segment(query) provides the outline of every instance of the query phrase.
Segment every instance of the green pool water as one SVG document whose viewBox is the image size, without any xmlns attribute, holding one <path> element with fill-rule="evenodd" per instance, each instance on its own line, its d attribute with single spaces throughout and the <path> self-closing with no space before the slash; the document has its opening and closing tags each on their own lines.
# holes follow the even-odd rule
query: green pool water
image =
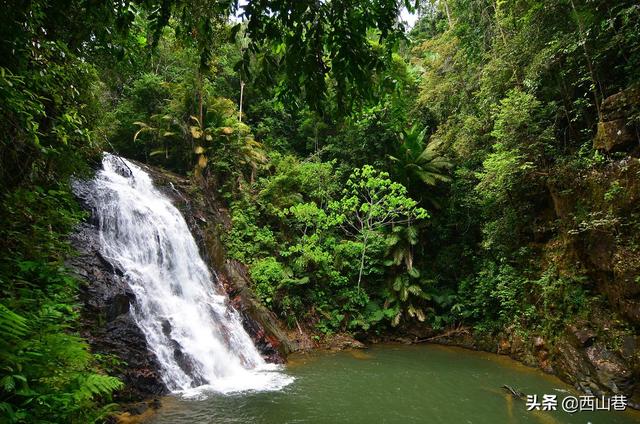
<svg viewBox="0 0 640 424">
<path fill-rule="evenodd" d="M 556 394 L 559 402 L 567 395 L 579 395 L 560 380 L 501 356 L 436 345 L 379 345 L 363 351 L 325 352 L 292 356 L 284 371 L 295 378 L 294 382 L 280 391 L 222 395 L 210 394 L 206 399 L 188 400 L 170 396 L 163 400 L 163 406 L 151 420 L 152 424 L 247 423 L 489 423 L 595 423 L 609 424 L 640 423 L 640 415 L 636 411 L 612 412 L 607 411 L 566 413 L 559 411 L 527 411 L 525 401 L 515 399 L 500 387 L 505 383 L 527 394 Z"/>
</svg>

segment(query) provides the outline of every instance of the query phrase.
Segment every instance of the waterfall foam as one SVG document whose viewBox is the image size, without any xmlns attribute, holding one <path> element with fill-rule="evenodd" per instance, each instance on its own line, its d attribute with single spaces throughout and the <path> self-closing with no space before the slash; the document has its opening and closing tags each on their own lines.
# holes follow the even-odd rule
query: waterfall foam
<svg viewBox="0 0 640 424">
<path fill-rule="evenodd" d="M 136 299 L 131 311 L 136 322 L 145 335 L 149 348 L 158 357 L 164 382 L 171 391 L 191 395 L 198 394 L 209 390 L 226 393 L 247 390 L 279 390 L 294 379 L 278 371 L 277 366 L 265 362 L 242 326 L 239 314 L 230 306 L 226 295 L 200 256 L 196 243 L 182 215 L 166 196 L 155 188 L 149 175 L 138 166 L 116 155 L 104 154 L 103 166 L 93 181 L 92 190 L 85 197 L 99 226 L 101 253 L 109 262 L 123 271 Z"/>
</svg>

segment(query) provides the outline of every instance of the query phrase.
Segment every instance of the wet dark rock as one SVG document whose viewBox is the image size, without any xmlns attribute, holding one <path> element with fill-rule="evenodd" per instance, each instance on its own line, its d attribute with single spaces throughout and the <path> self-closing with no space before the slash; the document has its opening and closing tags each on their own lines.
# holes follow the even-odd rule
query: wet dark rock
<svg viewBox="0 0 640 424">
<path fill-rule="evenodd" d="M 638 342 L 640 341 L 640 337 L 627 335 L 629 336 L 623 337 L 622 346 L 621 352 L 624 358 L 628 360 L 633 359 L 637 352 L 638 346 Z"/>
<path fill-rule="evenodd" d="M 217 276 L 230 297 L 233 306 L 241 314 L 243 326 L 267 361 L 275 363 L 283 363 L 288 353 L 298 350 L 298 346 L 288 338 L 276 316 L 259 302 L 251 290 L 248 272 L 245 266 L 236 261 L 228 260 L 222 268 L 225 272 Z"/>
<path fill-rule="evenodd" d="M 640 324 L 640 301 L 636 299 L 624 299 L 619 302 L 621 311 L 625 318 L 636 325 Z"/>
<path fill-rule="evenodd" d="M 127 178 L 131 177 L 133 173 L 129 166 L 127 165 L 125 161 L 120 158 L 116 156 L 113 156 L 114 160 L 114 164 L 115 172 L 119 174 L 121 176 Z"/>
<path fill-rule="evenodd" d="M 119 293 L 113 296 L 111 303 L 107 305 L 106 315 L 107 321 L 112 321 L 121 315 L 129 313 L 131 303 L 134 299 L 133 293 L 129 292 L 125 293 Z"/>
<path fill-rule="evenodd" d="M 584 366 L 584 359 L 579 350 L 566 341 L 560 341 L 555 345 L 554 354 L 558 375 L 565 381 L 570 383 L 579 388 L 585 389 L 591 377 L 591 372 L 589 368 Z"/>
<path fill-rule="evenodd" d="M 610 152 L 624 149 L 637 143 L 635 131 L 632 125 L 629 125 L 626 119 L 616 119 L 616 120 L 600 122 L 598 124 L 596 137 L 594 139 L 594 148 Z"/>
<path fill-rule="evenodd" d="M 165 336 L 170 337 L 171 331 L 171 325 L 169 321 L 167 320 L 163 320 L 162 325 L 161 324 L 162 331 Z"/>
<path fill-rule="evenodd" d="M 615 352 L 596 342 L 585 348 L 577 347 L 566 340 L 557 342 L 554 350 L 555 368 L 562 379 L 572 384 L 581 391 L 598 396 L 605 395 L 624 394 L 630 398 L 634 397 L 638 388 L 634 374 L 628 363 Z"/>
<path fill-rule="evenodd" d="M 584 349 L 585 355 L 589 362 L 595 372 L 596 382 L 600 388 L 603 386 L 611 392 L 615 394 L 628 392 L 633 388 L 634 384 L 632 376 L 632 372 L 627 365 L 618 354 L 609 350 L 604 346 L 600 344 L 595 344 Z"/>
<path fill-rule="evenodd" d="M 137 400 L 153 395 L 166 394 L 167 390 L 158 372 L 159 365 L 154 355 L 148 350 L 145 338 L 130 314 L 130 309 L 135 303 L 135 298 L 121 272 L 117 272 L 99 253 L 97 228 L 89 223 L 80 224 L 70 240 L 79 253 L 68 261 L 68 265 L 83 281 L 80 298 L 84 306 L 82 312 L 82 334 L 88 341 L 93 352 L 117 358 L 119 363 L 113 367 L 113 373 L 125 383 L 126 388 L 115 396 L 119 400 Z"/>
<path fill-rule="evenodd" d="M 194 363 L 191 357 L 183 352 L 182 346 L 176 341 L 172 339 L 173 354 L 174 358 L 179 366 L 184 372 L 186 374 L 191 377 L 195 385 L 202 385 L 206 383 L 206 382 L 201 376 L 194 372 Z"/>
<path fill-rule="evenodd" d="M 512 358 L 520 358 L 524 356 L 525 350 L 525 344 L 523 338 L 517 334 L 513 334 L 511 338 L 511 349 L 510 353 Z"/>
</svg>

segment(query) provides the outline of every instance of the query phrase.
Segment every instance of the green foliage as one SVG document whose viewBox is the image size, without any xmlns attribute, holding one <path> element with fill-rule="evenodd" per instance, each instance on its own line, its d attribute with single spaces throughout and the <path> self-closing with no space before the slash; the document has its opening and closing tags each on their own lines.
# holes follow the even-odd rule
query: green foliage
<svg viewBox="0 0 640 424">
<path fill-rule="evenodd" d="M 92 148 L 90 131 L 87 127 L 87 121 L 96 119 L 88 103 L 94 95 L 92 86 L 95 82 L 95 72 L 93 68 L 68 52 L 65 47 L 54 43 L 46 43 L 41 51 L 32 53 L 41 55 L 42 62 L 37 65 L 42 68 L 41 72 L 25 75 L 16 75 L 9 69 L 0 66 L 0 100 L 3 104 L 0 109 L 2 137 L 0 141 L 2 152 L 0 163 L 0 177 L 8 188 L 22 183 L 29 178 L 52 178 L 57 173 L 69 174 L 82 168 L 81 154 Z"/>
<path fill-rule="evenodd" d="M 417 207 L 417 202 L 407 196 L 407 191 L 404 186 L 389 179 L 389 173 L 377 171 L 370 165 L 365 165 L 364 167 L 353 170 L 347 181 L 341 201 L 332 203 L 332 209 L 336 213 L 341 224 L 345 226 L 345 231 L 349 234 L 371 232 L 390 225 L 410 223 L 418 219 L 428 218 L 428 213 L 423 208 Z"/>
<path fill-rule="evenodd" d="M 348 179 L 343 194 L 339 198 L 338 181 L 332 163 L 311 161 L 301 162 L 293 157 L 273 155 L 273 174 L 259 178 L 246 198 L 237 199 L 232 205 L 233 225 L 226 243 L 234 257 L 249 262 L 255 291 L 263 302 L 278 312 L 293 326 L 298 319 L 314 321 L 319 331 L 327 333 L 337 331 L 367 331 L 399 320 L 398 314 L 406 313 L 408 318 L 424 319 L 424 313 L 412 299 L 426 299 L 415 283 L 393 290 L 385 283 L 392 275 L 408 273 L 414 277 L 418 275 L 416 268 L 401 270 L 383 266 L 385 258 L 394 247 L 399 250 L 402 243 L 394 239 L 408 234 L 412 245 L 418 241 L 412 224 L 428 215 L 407 194 L 403 186 L 390 180 L 388 174 L 377 171 L 370 166 L 354 170 Z"/>
<path fill-rule="evenodd" d="M 607 191 L 605 192 L 604 196 L 604 200 L 608 202 L 612 202 L 614 201 L 623 194 L 624 190 L 623 188 L 618 181 L 613 181 Z"/>
<path fill-rule="evenodd" d="M 275 292 L 279 287 L 282 281 L 285 280 L 285 271 L 282 265 L 274 257 L 266 257 L 266 258 L 255 261 L 251 267 L 251 276 L 254 284 L 253 288 L 255 293 L 264 304 L 268 306 L 271 306 Z"/>
<path fill-rule="evenodd" d="M 597 190 L 597 200 L 566 208 L 564 193 L 578 194 L 577 180 L 613 167 L 614 158 L 591 149 L 604 98 L 640 83 L 640 12 L 635 1 L 546 2 L 472 1 L 420 2 L 421 18 L 406 40 L 396 17 L 401 3 L 389 0 L 342 2 L 249 0 L 243 14 L 251 20 L 233 26 L 227 20 L 238 6 L 234 1 L 105 2 L 88 7 L 83 1 L 10 2 L 0 34 L 0 248 L 0 417 L 8 422 L 88 422 L 99 420 L 118 382 L 104 374 L 105 360 L 92 354 L 77 334 L 77 283 L 62 266 L 71 251 L 64 237 L 82 217 L 66 185 L 72 175 L 84 172 L 103 148 L 189 176 L 208 194 L 227 202 L 233 219 L 225 241 L 229 255 L 249 265 L 256 296 L 293 326 L 302 321 L 324 332 L 381 333 L 417 321 L 438 329 L 461 323 L 492 332 L 510 325 L 555 334 L 571 318 L 584 313 L 596 298 L 580 276 L 584 269 L 556 270 L 545 249 L 559 239 L 586 240 L 595 230 L 615 234 L 616 243 L 625 241 L 619 228 L 634 217 L 632 178 L 614 177 Z M 637 122 L 637 111 L 631 111 L 630 122 Z"/>
<path fill-rule="evenodd" d="M 541 299 L 538 312 L 544 319 L 539 320 L 545 328 L 547 333 L 556 333 L 562 330 L 566 322 L 579 318 L 586 318 L 589 307 L 596 298 L 589 293 L 585 286 L 585 278 L 574 278 L 558 275 L 557 271 L 553 266 L 542 274 L 539 279 L 533 282 L 536 291 L 539 295 Z"/>
<path fill-rule="evenodd" d="M 449 160 L 439 153 L 436 143 L 425 143 L 427 128 L 421 130 L 415 125 L 408 130 L 403 130 L 399 135 L 400 142 L 396 147 L 397 152 L 389 158 L 393 161 L 393 174 L 397 180 L 402 182 L 417 199 L 430 201 L 434 207 L 439 207 L 438 203 L 432 193 L 426 193 L 425 186 L 435 186 L 439 183 L 443 182 L 447 183 L 451 181 L 449 172 L 454 165 Z"/>
<path fill-rule="evenodd" d="M 426 210 L 417 206 L 417 202 L 407 196 L 407 190 L 403 185 L 390 181 L 388 173 L 376 171 L 371 165 L 365 165 L 364 167 L 355 169 L 349 177 L 341 200 L 331 204 L 331 209 L 335 213 L 337 221 L 342 227 L 345 233 L 360 240 L 362 244 L 362 249 L 357 286 L 359 290 L 361 282 L 366 259 L 366 253 L 370 238 L 386 227 L 405 224 L 412 225 L 413 221 L 430 217 Z"/>
<path fill-rule="evenodd" d="M 410 130 L 401 132 L 399 139 L 401 140 L 398 157 L 391 157 L 397 164 L 397 168 L 401 181 L 408 185 L 412 183 L 412 179 L 421 180 L 424 184 L 434 186 L 438 181 L 449 182 L 450 178 L 446 174 L 447 170 L 451 168 L 452 164 L 443 157 L 438 155 L 433 144 L 425 146 L 425 141 L 426 129 L 420 130 L 415 124 Z"/>
<path fill-rule="evenodd" d="M 102 419 L 112 408 L 106 404 L 112 392 L 123 387 L 119 380 L 101 373 L 85 342 L 75 334 L 78 317 L 76 307 L 77 281 L 66 273 L 62 261 L 72 252 L 65 236 L 85 213 L 80 211 L 67 187 L 44 188 L 36 186 L 5 193 L 2 201 L 0 234 L 3 248 L 0 260 L 0 282 L 2 287 L 0 309 L 0 414 L 8 422 L 50 423 L 59 422 L 91 422 Z"/>
<path fill-rule="evenodd" d="M 386 238 L 387 248 L 385 264 L 388 268 L 388 286 L 385 292 L 385 309 L 391 307 L 396 311 L 391 322 L 392 326 L 398 325 L 403 315 L 423 321 L 426 319 L 425 309 L 433 310 L 430 306 L 425 308 L 425 301 L 432 300 L 432 296 L 425 291 L 427 282 L 420 279 L 420 272 L 414 265 L 414 257 L 413 253 L 414 247 L 419 241 L 419 235 L 416 226 L 394 226 Z"/>
<path fill-rule="evenodd" d="M 2 366 L 0 382 L 0 408 L 9 422 L 91 422 L 103 417 L 110 407 L 96 409 L 96 400 L 109 399 L 112 392 L 121 388 L 123 384 L 116 378 L 96 373 L 92 369 L 92 358 L 85 343 L 78 337 L 64 333 L 64 328 L 59 322 L 67 313 L 68 306 L 45 303 L 37 314 L 29 313 L 29 321 L 0 304 L 0 335 L 4 341 L 2 348 Z"/>
<path fill-rule="evenodd" d="M 459 306 L 460 311 L 470 311 L 468 316 L 475 319 L 477 328 L 486 331 L 498 331 L 508 326 L 538 331 L 543 331 L 547 334 L 558 333 L 566 322 L 584 313 L 587 305 L 587 294 L 581 286 L 581 282 L 559 276 L 554 268 L 550 268 L 537 279 L 533 279 L 522 272 L 507 264 L 498 264 L 486 261 L 474 280 L 462 282 L 459 294 L 464 303 Z"/>
<path fill-rule="evenodd" d="M 275 249 L 277 245 L 276 239 L 273 232 L 267 227 L 257 225 L 258 216 L 258 212 L 255 205 L 247 201 L 238 201 L 232 205 L 232 227 L 228 237 L 225 239 L 227 251 L 230 256 L 245 263 L 250 263 L 252 259 L 265 254 Z"/>
<path fill-rule="evenodd" d="M 400 324 L 405 317 L 423 319 L 436 328 L 463 322 L 496 331 L 511 323 L 554 331 L 558 327 L 534 309 L 552 295 L 547 288 L 564 286 L 578 298 L 578 281 L 556 276 L 540 285 L 549 268 L 540 261 L 540 248 L 552 236 L 557 224 L 549 215 L 555 205 L 550 191 L 564 184 L 567 166 L 576 172 L 607 161 L 588 149 L 602 98 L 624 87 L 632 72 L 607 40 L 617 38 L 633 52 L 638 45 L 630 29 L 639 23 L 628 1 L 606 14 L 600 5 L 552 2 L 547 5 L 457 1 L 427 5 L 412 35 L 415 42 L 403 58 L 393 57 L 394 67 L 371 75 L 379 86 L 374 101 L 357 105 L 348 115 L 342 112 L 339 96 L 314 99 L 324 115 L 314 114 L 299 100 L 318 88 L 293 73 L 286 75 L 282 88 L 294 81 L 305 81 L 288 103 L 274 90 L 248 108 L 269 149 L 311 157 L 310 161 L 330 160 L 347 192 L 338 194 L 330 177 L 332 190 L 321 196 L 309 196 L 310 188 L 300 190 L 299 167 L 293 157 L 274 155 L 269 177 L 260 178 L 250 190 L 258 205 L 250 214 L 257 224 L 245 232 L 256 240 L 248 250 L 274 259 L 297 280 L 309 275 L 309 282 L 294 288 L 275 288 L 274 305 L 296 305 L 299 319 L 316 320 L 324 332 L 354 327 L 373 332 L 387 324 Z M 402 214 L 425 204 L 434 206 L 429 224 L 404 218 Z M 290 54 L 287 50 L 252 52 L 253 57 L 273 65 Z M 265 31 L 288 27 L 277 14 L 259 21 Z M 302 46 L 316 35 L 302 30 L 292 35 Z M 610 202 L 622 194 L 614 184 L 603 197 Z M 334 306 L 331 297 L 352 303 L 353 311 Z M 257 235 L 264 231 L 273 236 L 272 247 L 265 246 Z M 606 25 L 618 25 L 626 31 L 615 36 Z M 569 306 L 563 320 L 582 308 Z M 234 225 L 233 233 L 243 240 L 250 240 Z M 614 67 L 607 67 L 605 58 L 619 58 Z M 361 283 L 366 301 L 355 297 Z M 295 13 L 314 14 L 322 11 L 300 9 Z M 404 204 L 401 197 L 420 202 Z M 250 201 L 238 209 L 252 209 Z M 331 76 L 321 83 L 340 80 Z M 588 222 L 600 222 L 595 215 Z"/>
<path fill-rule="evenodd" d="M 285 71 L 281 81 L 288 92 L 301 96 L 312 109 L 320 110 L 323 97 L 328 90 L 327 83 L 330 77 L 337 95 L 337 105 L 342 110 L 349 108 L 356 100 L 369 97 L 372 84 L 372 71 L 381 68 L 391 57 L 391 48 L 396 40 L 402 36 L 402 27 L 397 24 L 400 4 L 394 0 L 377 0 L 350 3 L 336 2 L 319 3 L 309 0 L 302 0 L 298 2 L 251 0 L 243 10 L 249 20 L 246 31 L 252 42 L 246 53 L 245 70 L 252 51 L 263 64 L 263 73 L 272 74 L 281 66 Z M 388 48 L 384 49 L 377 43 L 388 42 Z"/>
<path fill-rule="evenodd" d="M 592 231 L 611 231 L 623 222 L 625 213 L 617 209 L 629 192 L 623 184 L 609 181 L 603 189 L 592 190 L 603 209 L 578 205 L 575 199 L 588 193 L 577 188 L 584 175 L 600 172 L 612 159 L 591 148 L 603 98 L 638 84 L 639 74 L 626 66 L 635 60 L 628 55 L 640 46 L 637 34 L 640 15 L 630 0 L 612 5 L 601 2 L 498 2 L 455 0 L 429 7 L 416 26 L 412 60 L 421 73 L 419 94 L 410 115 L 427 130 L 422 137 L 457 165 L 450 185 L 445 190 L 434 189 L 430 197 L 440 204 L 433 212 L 429 231 L 422 234 L 415 260 L 425 279 L 432 280 L 425 291 L 432 296 L 432 324 L 465 322 L 485 330 L 498 331 L 508 325 L 554 333 L 562 331 L 561 324 L 582 313 L 594 294 L 587 291 L 580 276 L 585 268 L 556 270 L 546 257 L 558 240 L 573 236 L 585 237 Z"/>
</svg>

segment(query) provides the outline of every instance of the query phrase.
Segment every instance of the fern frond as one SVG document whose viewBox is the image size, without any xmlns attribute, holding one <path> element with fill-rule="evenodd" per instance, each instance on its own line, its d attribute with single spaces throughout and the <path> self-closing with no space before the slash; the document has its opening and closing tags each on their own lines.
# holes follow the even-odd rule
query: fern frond
<svg viewBox="0 0 640 424">
<path fill-rule="evenodd" d="M 23 337 L 27 334 L 29 329 L 26 318 L 23 317 L 15 313 L 4 305 L 0 303 L 0 340 L 5 343 Z"/>
<path fill-rule="evenodd" d="M 82 381 L 79 387 L 74 394 L 74 398 L 79 402 L 89 400 L 97 396 L 109 395 L 113 392 L 122 388 L 123 384 L 118 378 L 99 374 L 90 374 L 84 378 L 84 381 Z"/>
</svg>

